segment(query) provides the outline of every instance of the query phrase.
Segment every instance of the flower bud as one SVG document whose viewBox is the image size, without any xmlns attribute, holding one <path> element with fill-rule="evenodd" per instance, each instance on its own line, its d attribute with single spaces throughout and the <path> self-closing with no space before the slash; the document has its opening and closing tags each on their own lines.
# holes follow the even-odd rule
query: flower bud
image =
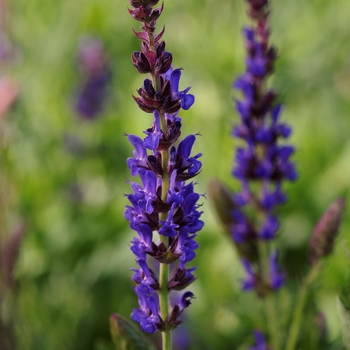
<svg viewBox="0 0 350 350">
<path fill-rule="evenodd" d="M 160 0 L 130 0 L 130 4 L 134 7 L 141 7 L 141 6 L 145 8 L 146 7 L 150 7 L 150 8 L 156 5 L 159 1 Z"/>
<path fill-rule="evenodd" d="M 309 242 L 309 261 L 313 266 L 321 258 L 331 253 L 333 249 L 335 239 L 338 234 L 340 225 L 341 223 L 345 205 L 345 201 L 343 198 L 339 198 L 331 204 L 319 220 L 317 224 L 314 229 L 313 233 Z"/>
</svg>

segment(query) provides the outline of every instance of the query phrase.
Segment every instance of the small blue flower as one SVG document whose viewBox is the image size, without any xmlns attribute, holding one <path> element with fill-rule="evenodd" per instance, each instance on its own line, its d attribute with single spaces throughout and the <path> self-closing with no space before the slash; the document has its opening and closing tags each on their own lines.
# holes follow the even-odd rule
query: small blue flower
<svg viewBox="0 0 350 350">
<path fill-rule="evenodd" d="M 177 231 L 176 230 L 179 226 L 179 225 L 174 223 L 173 220 L 174 215 L 174 211 L 177 206 L 176 203 L 173 203 L 169 212 L 168 213 L 167 219 L 164 221 L 160 221 L 161 227 L 158 232 L 158 233 L 168 237 L 174 237 L 177 235 Z"/>
<path fill-rule="evenodd" d="M 191 94 L 186 93 L 190 90 L 190 87 L 189 87 L 182 91 L 179 91 L 179 83 L 181 75 L 181 69 L 182 68 L 173 70 L 172 66 L 167 72 L 162 75 L 165 79 L 169 80 L 172 92 L 174 98 L 179 98 L 181 101 L 181 108 L 185 110 L 188 110 L 193 104 L 195 100 L 194 96 Z"/>
<path fill-rule="evenodd" d="M 134 309 L 132 315 L 131 313 L 131 318 L 135 321 L 139 323 L 141 328 L 144 332 L 151 333 L 156 333 L 158 330 L 158 324 L 162 323 L 159 314 L 159 302 L 156 296 L 146 296 L 138 291 L 136 286 L 135 292 L 138 296 L 139 301 L 140 309 Z"/>
<path fill-rule="evenodd" d="M 138 169 L 142 167 L 143 168 L 147 166 L 147 155 L 146 148 L 142 139 L 137 136 L 133 135 L 129 135 L 128 138 L 129 142 L 133 145 L 135 149 L 133 152 L 134 158 L 128 158 L 127 160 L 127 164 L 131 172 L 132 176 L 138 175 L 137 174 Z"/>
<path fill-rule="evenodd" d="M 270 271 L 270 284 L 272 289 L 277 290 L 283 286 L 285 281 L 285 277 L 283 273 L 281 272 L 279 267 L 278 264 L 278 252 L 272 252 L 269 259 Z"/>
<path fill-rule="evenodd" d="M 270 215 L 265 219 L 265 220 L 259 233 L 259 237 L 264 240 L 270 240 L 274 238 L 275 238 L 276 231 L 278 230 L 279 226 L 279 221 L 274 216 Z"/>
<path fill-rule="evenodd" d="M 255 345 L 250 347 L 249 349 L 252 350 L 271 350 L 271 348 L 266 344 L 264 334 L 261 332 L 257 330 L 256 329 L 253 333 L 255 340 Z"/>
<path fill-rule="evenodd" d="M 154 113 L 155 120 L 154 118 L 154 126 L 153 128 L 146 131 L 144 132 L 148 135 L 144 140 L 144 145 L 147 149 L 155 151 L 158 147 L 162 134 L 160 126 L 160 119 L 159 114 L 156 110 Z"/>
<path fill-rule="evenodd" d="M 246 272 L 246 278 L 242 281 L 241 286 L 242 286 L 242 290 L 247 291 L 254 290 L 257 284 L 257 281 L 256 276 L 253 270 L 253 268 L 249 261 L 246 259 L 242 259 L 241 261 Z"/>
</svg>

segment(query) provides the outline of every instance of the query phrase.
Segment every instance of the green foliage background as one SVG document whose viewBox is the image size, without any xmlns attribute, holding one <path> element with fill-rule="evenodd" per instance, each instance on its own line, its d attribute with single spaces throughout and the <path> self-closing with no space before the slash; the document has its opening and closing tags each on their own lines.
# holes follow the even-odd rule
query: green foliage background
<svg viewBox="0 0 350 350">
<path fill-rule="evenodd" d="M 25 222 L 26 230 L 15 272 L 17 284 L 12 293 L 8 293 L 1 311 L 6 322 L 13 322 L 18 350 L 112 350 L 107 320 L 113 311 L 128 316 L 137 303 L 129 278 L 135 263 L 128 246 L 134 234 L 122 216 L 127 199 L 122 195 L 130 192 L 129 175 L 125 160 L 133 151 L 123 133 L 141 134 L 151 123 L 152 118 L 138 109 L 131 96 L 144 80 L 133 68 L 130 58 L 132 51 L 139 50 L 140 44 L 130 28 L 138 29 L 139 25 L 127 12 L 128 0 L 17 0 L 9 3 L 9 34 L 18 51 L 17 58 L 10 67 L 2 67 L 18 84 L 20 91 L 15 105 L 1 122 L 6 145 L 7 158 L 2 167 L 8 190 L 5 206 L 7 231 L 0 233 L 5 237 L 19 219 Z M 282 325 L 287 323 L 298 281 L 306 269 L 305 249 L 312 227 L 331 201 L 340 196 L 348 197 L 350 166 L 350 35 L 349 27 L 350 5 L 349 0 L 273 0 L 271 17 L 272 39 L 280 54 L 272 83 L 285 103 L 284 120 L 294 127 L 291 141 L 297 149 L 295 160 L 300 176 L 296 183 L 285 185 L 290 200 L 280 211 L 282 223 L 278 244 L 284 265 L 290 276 L 290 293 L 282 292 L 280 315 Z M 236 143 L 230 136 L 231 127 L 239 118 L 233 110 L 232 80 L 244 70 L 244 56 L 241 27 L 248 22 L 242 0 L 165 0 L 165 8 L 158 25 L 159 30 L 166 25 L 165 39 L 175 67 L 184 67 L 182 87 L 191 86 L 197 102 L 190 110 L 182 113 L 184 135 L 200 132 L 193 152 L 202 152 L 203 170 L 198 177 L 198 191 L 205 194 L 210 178 L 219 178 L 238 190 L 238 183 L 230 177 Z M 209 201 L 203 198 L 205 227 L 198 237 L 200 245 L 195 262 L 199 278 L 190 289 L 197 295 L 186 315 L 186 322 L 179 328 L 190 332 L 191 349 L 238 349 L 252 342 L 251 328 L 266 326 L 254 295 L 239 293 L 239 282 L 243 274 L 233 247 L 215 220 Z M 81 121 L 71 108 L 71 95 L 79 79 L 76 63 L 76 52 L 79 39 L 87 34 L 101 37 L 112 62 L 113 82 L 105 113 L 93 122 Z M 325 261 L 324 271 L 308 303 L 311 309 L 320 310 L 326 316 L 328 349 L 341 349 L 340 323 L 335 298 L 344 283 L 346 265 L 340 241 L 349 241 L 350 216 L 348 209 L 333 255 Z M 64 142 L 68 137 L 78 138 L 80 145 L 75 152 L 68 152 Z M 77 187 L 83 192 L 80 199 L 72 195 Z M 306 326 L 304 333 L 315 330 Z"/>
</svg>

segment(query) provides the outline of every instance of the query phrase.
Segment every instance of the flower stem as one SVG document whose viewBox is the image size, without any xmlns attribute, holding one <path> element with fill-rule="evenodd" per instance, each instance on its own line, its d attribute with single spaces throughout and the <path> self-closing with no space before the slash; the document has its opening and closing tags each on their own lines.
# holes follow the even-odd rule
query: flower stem
<svg viewBox="0 0 350 350">
<path fill-rule="evenodd" d="M 159 275 L 160 289 L 159 293 L 160 301 L 160 311 L 163 321 L 165 321 L 169 312 L 168 297 L 169 292 L 168 291 L 168 283 L 169 265 L 161 263 L 160 266 L 160 277 Z M 162 350 L 171 350 L 172 348 L 171 335 L 171 331 L 162 331 Z M 160 239 L 163 241 L 165 237 L 160 235 Z"/>
<path fill-rule="evenodd" d="M 279 335 L 279 329 L 278 325 L 276 312 L 275 297 L 273 293 L 269 293 L 263 297 L 266 317 L 269 329 L 269 333 L 272 345 L 274 350 L 279 350 L 279 342 L 280 344 Z M 259 250 L 260 262 L 261 276 L 265 282 L 269 280 L 269 258 L 268 254 L 269 250 L 268 241 L 259 240 Z"/>
<path fill-rule="evenodd" d="M 160 288 L 159 295 L 160 315 L 165 323 L 169 313 L 169 305 L 168 301 L 169 293 L 168 287 L 169 269 L 169 264 L 160 263 L 159 274 L 159 280 Z M 163 202 L 167 202 L 167 195 L 170 185 L 170 181 L 167 167 L 169 156 L 168 149 L 161 151 L 162 167 L 163 172 L 162 177 L 162 185 L 161 198 Z M 172 350 L 171 332 L 170 330 L 162 331 L 162 350 Z M 152 73 L 152 81 L 156 91 L 161 91 L 160 75 Z M 164 135 L 166 134 L 166 129 L 167 127 L 164 113 L 159 113 L 160 121 L 160 128 Z M 153 52 L 155 50 L 153 33 L 149 33 L 150 48 Z M 168 237 L 159 234 L 160 241 L 168 248 Z M 167 218 L 167 213 L 160 213 L 159 219 L 164 222 Z"/>
<path fill-rule="evenodd" d="M 298 339 L 302 313 L 308 292 L 308 290 L 314 280 L 317 276 L 320 270 L 318 262 L 314 265 L 313 265 L 309 273 L 303 282 L 298 295 L 294 309 L 294 313 L 292 319 L 289 335 L 287 339 L 285 350 L 291 350 L 295 349 L 296 343 Z"/>
<path fill-rule="evenodd" d="M 169 305 L 168 301 L 169 293 L 168 287 L 169 271 L 169 264 L 160 263 L 159 277 L 160 289 L 159 295 L 160 299 L 160 313 L 162 318 L 166 323 L 166 319 L 169 314 Z M 169 175 L 167 170 L 167 166 L 169 157 L 168 149 L 161 151 L 162 165 L 163 172 L 162 179 L 162 188 L 161 197 L 162 201 L 167 202 L 167 194 L 170 186 L 170 182 Z M 162 332 L 162 350 L 172 350 L 171 332 L 170 330 L 166 330 Z M 166 124 L 165 115 L 161 113 L 160 118 L 160 124 L 162 132 L 165 134 L 166 130 Z M 168 247 L 168 237 L 160 235 L 160 241 L 165 244 L 166 247 Z M 167 218 L 167 213 L 160 213 L 160 220 L 164 222 Z"/>
</svg>

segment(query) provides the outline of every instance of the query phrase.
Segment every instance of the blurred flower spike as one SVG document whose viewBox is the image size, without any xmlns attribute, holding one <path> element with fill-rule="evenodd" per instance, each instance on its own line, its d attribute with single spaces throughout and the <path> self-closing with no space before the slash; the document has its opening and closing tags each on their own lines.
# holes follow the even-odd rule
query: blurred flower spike
<svg viewBox="0 0 350 350">
<path fill-rule="evenodd" d="M 165 50 L 165 42 L 161 40 L 165 29 L 155 35 L 156 22 L 163 10 L 163 5 L 153 9 L 158 0 L 131 0 L 130 3 L 133 8 L 129 10 L 130 15 L 142 24 L 140 32 L 133 31 L 141 41 L 141 50 L 132 54 L 132 62 L 137 71 L 142 74 L 148 73 L 152 79 L 145 79 L 141 88 L 137 90 L 138 94 L 134 99 L 141 110 L 154 115 L 153 125 L 143 132 L 147 136 L 143 139 L 135 135 L 127 135 L 134 148 L 133 156 L 126 161 L 132 176 L 138 176 L 141 183 L 131 182 L 133 193 L 126 195 L 131 204 L 127 206 L 124 215 L 137 235 L 132 241 L 131 249 L 134 254 L 139 267 L 132 269 L 135 273 L 132 277 L 139 302 L 139 308 L 133 311 L 131 318 L 140 324 L 141 329 L 148 333 L 154 333 L 159 330 L 165 333 L 178 326 L 181 322 L 179 318 L 184 309 L 189 306 L 194 295 L 189 291 L 185 291 L 179 301 L 170 310 L 169 295 L 170 291 L 182 291 L 196 279 L 194 272 L 196 268 L 187 266 L 195 257 L 198 244 L 195 240 L 197 233 L 203 226 L 198 202 L 200 195 L 195 192 L 194 183 L 189 181 L 199 173 L 202 165 L 199 159 L 201 153 L 191 156 L 192 148 L 196 139 L 196 135 L 189 135 L 177 144 L 181 134 L 182 119 L 176 114 L 182 109 L 188 110 L 194 102 L 194 96 L 188 93 L 190 87 L 179 92 L 179 84 L 182 70 L 172 68 L 172 55 Z M 154 236 L 157 231 L 159 240 Z"/>
<path fill-rule="evenodd" d="M 277 55 L 276 49 L 269 44 L 268 9 L 268 1 L 246 0 L 248 4 L 248 12 L 255 25 L 243 29 L 246 51 L 246 72 L 235 80 L 234 87 L 242 93 L 242 98 L 236 100 L 236 109 L 240 117 L 240 124 L 235 126 L 232 132 L 233 136 L 244 141 L 244 145 L 237 148 L 234 167 L 232 174 L 241 182 L 242 190 L 233 196 L 234 208 L 231 212 L 232 217 L 231 234 L 234 241 L 241 246 L 248 245 L 258 245 L 260 241 L 269 242 L 276 238 L 279 227 L 279 221 L 274 212 L 275 208 L 286 201 L 286 196 L 282 190 L 282 185 L 285 180 L 294 181 L 297 177 L 295 167 L 290 158 L 294 152 L 294 148 L 288 145 L 280 144 L 279 140 L 288 138 L 291 133 L 291 127 L 281 122 L 282 105 L 276 102 L 278 93 L 266 87 L 266 80 L 273 71 L 274 65 Z M 261 261 L 262 257 L 247 257 L 251 261 L 243 260 L 248 276 L 244 285 L 246 290 L 248 285 L 262 295 L 266 291 L 279 289 L 283 284 L 284 278 L 278 266 L 278 254 L 269 249 L 268 256 L 268 271 L 262 271 L 261 263 L 255 264 L 256 259 Z"/>
<path fill-rule="evenodd" d="M 108 95 L 108 89 L 112 78 L 109 59 L 104 47 L 99 39 L 92 37 L 85 37 L 80 40 L 77 57 L 80 76 L 80 87 L 79 87 L 75 97 L 74 106 L 76 111 L 83 119 L 90 120 L 94 119 L 103 112 Z"/>
</svg>

